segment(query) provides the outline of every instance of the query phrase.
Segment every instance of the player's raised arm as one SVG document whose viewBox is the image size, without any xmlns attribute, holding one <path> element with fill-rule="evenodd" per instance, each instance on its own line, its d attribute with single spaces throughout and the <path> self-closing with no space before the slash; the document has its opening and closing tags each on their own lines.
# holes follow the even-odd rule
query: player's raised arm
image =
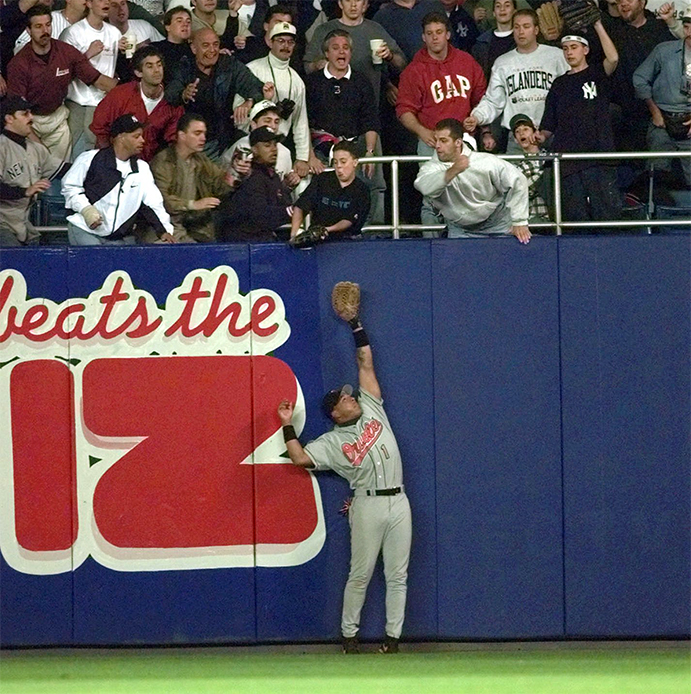
<svg viewBox="0 0 691 694">
<path fill-rule="evenodd" d="M 288 453 L 293 464 L 300 467 L 307 468 L 313 467 L 313 463 L 309 457 L 305 452 L 296 435 L 292 423 L 292 418 L 295 404 L 287 400 L 283 400 L 279 405 L 278 410 L 278 415 L 283 427 L 283 433 Z"/>
<path fill-rule="evenodd" d="M 367 334 L 359 318 L 360 298 L 360 292 L 359 285 L 349 282 L 339 282 L 334 287 L 332 293 L 332 305 L 338 316 L 347 322 L 352 329 L 356 347 L 356 353 L 358 369 L 359 386 L 378 399 L 381 397 L 381 390 L 375 372 L 372 352 Z"/>
</svg>

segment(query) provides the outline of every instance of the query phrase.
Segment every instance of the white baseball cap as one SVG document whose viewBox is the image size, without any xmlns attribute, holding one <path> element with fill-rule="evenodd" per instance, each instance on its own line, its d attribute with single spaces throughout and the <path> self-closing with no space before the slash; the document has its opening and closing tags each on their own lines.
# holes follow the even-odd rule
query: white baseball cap
<svg viewBox="0 0 691 694">
<path fill-rule="evenodd" d="M 294 25 L 287 22 L 277 22 L 272 28 L 270 32 L 269 39 L 273 39 L 275 37 L 279 35 L 289 35 L 296 36 L 297 32 L 296 28 Z"/>
<path fill-rule="evenodd" d="M 249 119 L 254 120 L 263 112 L 270 109 L 278 109 L 275 103 L 269 100 L 262 100 L 254 104 L 249 113 Z"/>
</svg>

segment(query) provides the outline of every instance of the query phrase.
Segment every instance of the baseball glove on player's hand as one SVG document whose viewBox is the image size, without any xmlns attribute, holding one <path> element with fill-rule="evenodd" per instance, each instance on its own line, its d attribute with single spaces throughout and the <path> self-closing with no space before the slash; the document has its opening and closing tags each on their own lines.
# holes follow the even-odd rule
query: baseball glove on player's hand
<svg viewBox="0 0 691 694">
<path fill-rule="evenodd" d="M 313 246 L 318 243 L 323 242 L 328 236 L 328 231 L 326 227 L 318 225 L 311 225 L 306 231 L 299 233 L 294 237 L 290 239 L 289 244 L 295 248 L 304 248 Z"/>
<path fill-rule="evenodd" d="M 360 289 L 358 284 L 344 281 L 336 284 L 332 291 L 332 306 L 336 314 L 345 321 L 351 321 L 358 317 L 360 304 Z"/>
<path fill-rule="evenodd" d="M 563 20 L 566 33 L 575 32 L 575 33 L 582 32 L 596 23 L 601 18 L 601 14 L 596 4 L 588 0 L 561 0 L 559 12 Z"/>
<path fill-rule="evenodd" d="M 537 10 L 540 31 L 545 39 L 549 41 L 556 41 L 561 35 L 563 28 L 563 22 L 558 9 L 558 3 L 551 0 L 542 4 Z"/>
</svg>

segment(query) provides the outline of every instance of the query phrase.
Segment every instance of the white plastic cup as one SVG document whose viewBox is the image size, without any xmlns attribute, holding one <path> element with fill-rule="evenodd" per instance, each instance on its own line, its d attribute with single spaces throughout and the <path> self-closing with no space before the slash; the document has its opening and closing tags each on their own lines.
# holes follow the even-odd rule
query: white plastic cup
<svg viewBox="0 0 691 694">
<path fill-rule="evenodd" d="M 127 59 L 131 59 L 135 51 L 136 45 L 136 36 L 133 31 L 128 31 L 123 35 L 126 40 L 125 52 L 125 56 Z"/>
<path fill-rule="evenodd" d="M 377 53 L 384 43 L 384 40 L 380 39 L 370 39 L 370 44 L 372 59 L 373 64 L 382 64 L 383 60 Z"/>
</svg>

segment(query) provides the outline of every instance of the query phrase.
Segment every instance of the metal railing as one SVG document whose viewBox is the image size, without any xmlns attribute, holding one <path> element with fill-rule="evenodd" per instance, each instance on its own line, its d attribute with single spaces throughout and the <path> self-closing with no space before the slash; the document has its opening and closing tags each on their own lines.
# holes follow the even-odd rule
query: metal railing
<svg viewBox="0 0 691 694">
<path fill-rule="evenodd" d="M 561 200 L 561 162 L 575 160 L 651 160 L 658 159 L 691 158 L 691 152 L 653 152 L 635 153 L 614 152 L 610 153 L 540 153 L 530 157 L 530 161 L 553 161 L 554 222 L 529 223 L 531 229 L 556 228 L 556 235 L 562 235 L 564 227 L 573 228 L 591 228 L 595 226 L 602 228 L 647 227 L 650 234 L 652 227 L 661 226 L 691 227 L 691 217 L 679 219 L 659 219 L 586 221 L 576 222 L 563 220 Z M 415 155 L 391 155 L 393 156 L 362 157 L 360 163 L 379 163 L 391 165 L 391 209 L 392 225 L 372 225 L 364 227 L 364 231 L 391 231 L 393 239 L 399 239 L 401 231 L 443 231 L 446 225 L 401 224 L 400 213 L 399 164 L 408 162 L 419 163 L 428 161 L 431 157 Z M 68 227 L 64 226 L 35 226 L 38 232 L 66 232 Z M 525 155 L 500 155 L 500 158 L 511 161 L 519 161 L 525 159 Z M 647 207 L 648 216 L 651 212 L 652 200 L 649 200 Z M 648 169 L 652 177 L 652 162 Z M 652 198 L 652 187 L 649 192 Z"/>
<path fill-rule="evenodd" d="M 656 152 L 634 153 L 612 152 L 614 153 L 542 153 L 531 156 L 529 160 L 553 161 L 554 183 L 553 187 L 555 216 L 554 222 L 530 223 L 530 229 L 555 228 L 557 235 L 562 235 L 563 227 L 576 228 L 591 228 L 595 226 L 606 228 L 670 226 L 691 227 L 691 216 L 687 219 L 664 219 L 588 221 L 576 222 L 564 221 L 562 216 L 561 193 L 561 161 L 576 160 L 618 160 L 691 158 L 691 152 Z M 400 231 L 428 231 L 445 229 L 445 225 L 400 224 L 399 187 L 399 164 L 405 162 L 425 162 L 431 157 L 415 155 L 400 156 L 362 157 L 361 163 L 378 162 L 391 164 L 391 195 L 392 225 L 377 225 L 365 227 L 366 231 L 391 231 L 393 238 L 400 238 Z M 500 155 L 500 158 L 512 161 L 519 161 L 525 159 L 525 155 Z"/>
</svg>

